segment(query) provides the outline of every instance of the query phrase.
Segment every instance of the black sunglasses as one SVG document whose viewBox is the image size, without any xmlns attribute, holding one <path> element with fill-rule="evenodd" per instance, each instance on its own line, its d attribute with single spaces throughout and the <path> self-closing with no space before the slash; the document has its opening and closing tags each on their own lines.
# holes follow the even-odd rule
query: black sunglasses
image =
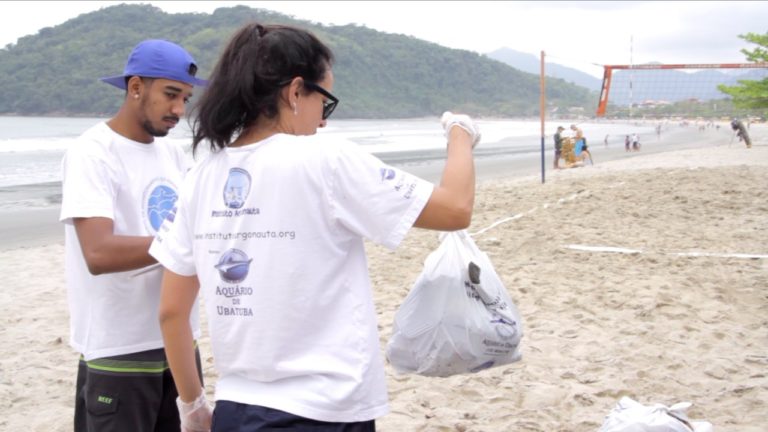
<svg viewBox="0 0 768 432">
<path fill-rule="evenodd" d="M 329 92 L 318 85 L 312 82 L 304 80 L 304 86 L 311 90 L 316 91 L 327 98 L 323 103 L 323 108 L 322 119 L 324 120 L 328 119 L 339 103 L 339 99 L 333 95 Z M 282 87 L 292 82 L 292 78 L 291 80 L 287 80 L 278 84 Z"/>
<path fill-rule="evenodd" d="M 308 81 L 304 81 L 304 86 L 312 90 L 316 91 L 327 98 L 323 103 L 323 108 L 322 119 L 324 120 L 328 119 L 338 104 L 339 100 L 333 95 L 329 92 L 318 85 L 314 83 Z"/>
</svg>

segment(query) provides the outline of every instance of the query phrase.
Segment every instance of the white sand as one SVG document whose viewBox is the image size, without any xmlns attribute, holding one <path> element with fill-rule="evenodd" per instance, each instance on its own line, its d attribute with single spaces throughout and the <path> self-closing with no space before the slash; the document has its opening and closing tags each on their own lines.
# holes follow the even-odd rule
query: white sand
<svg viewBox="0 0 768 432">
<path fill-rule="evenodd" d="M 692 401 L 691 418 L 711 421 L 718 432 L 766 431 L 768 407 L 768 258 L 768 142 L 757 140 L 752 150 L 738 145 L 646 155 L 551 173 L 543 186 L 537 176 L 483 182 L 479 186 L 471 233 L 507 220 L 474 237 L 479 246 L 488 253 L 522 315 L 525 328 L 521 362 L 473 374 L 440 379 L 397 374 L 387 365 L 392 413 L 376 421 L 380 431 L 595 431 L 621 396 L 627 395 L 644 404 Z M 71 431 L 77 356 L 68 346 L 68 318 L 63 275 L 63 244 L 56 242 L 44 246 L 0 251 L 0 267 L 4 280 L 0 302 L 0 431 Z M 425 256 L 437 246 L 436 233 L 413 230 L 395 253 L 369 244 L 371 270 L 383 349 L 389 337 L 394 313 L 419 273 Z M 207 336 L 200 342 L 209 394 L 215 382 Z M 622 248 L 641 252 L 622 253 Z"/>
</svg>

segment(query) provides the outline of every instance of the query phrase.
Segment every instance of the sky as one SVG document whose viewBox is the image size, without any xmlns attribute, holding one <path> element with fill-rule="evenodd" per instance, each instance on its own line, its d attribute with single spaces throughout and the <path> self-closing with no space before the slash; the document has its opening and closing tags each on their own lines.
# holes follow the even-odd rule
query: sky
<svg viewBox="0 0 768 432">
<path fill-rule="evenodd" d="M 300 19 L 328 25 L 356 24 L 384 32 L 408 35 L 447 47 L 473 51 L 483 54 L 505 47 L 539 56 L 544 50 L 546 61 L 577 68 L 597 76 L 602 76 L 602 64 L 675 63 L 737 63 L 746 61 L 742 48 L 752 49 L 756 46 L 741 39 L 737 35 L 749 33 L 767 34 L 768 30 L 768 1 L 650 1 L 646 2 L 612 1 L 583 2 L 469 1 L 342 1 L 50 1 L 1 1 L 0 6 L 0 47 L 15 43 L 20 37 L 36 34 L 42 28 L 55 26 L 79 15 L 120 3 L 152 4 L 169 13 L 195 12 L 210 13 L 217 8 L 241 5 L 275 11 Z"/>
</svg>

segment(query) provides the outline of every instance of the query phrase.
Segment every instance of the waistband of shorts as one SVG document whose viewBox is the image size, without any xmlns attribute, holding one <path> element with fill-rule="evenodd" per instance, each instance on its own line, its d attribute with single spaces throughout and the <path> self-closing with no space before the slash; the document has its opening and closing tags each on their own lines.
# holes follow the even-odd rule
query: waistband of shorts
<svg viewBox="0 0 768 432">
<path fill-rule="evenodd" d="M 113 374 L 127 373 L 128 374 L 161 374 L 169 369 L 169 365 L 167 361 L 164 348 L 145 351 L 95 359 L 85 361 L 83 355 L 80 356 L 80 362 L 85 364 L 88 369 Z M 195 350 L 198 350 L 197 340 L 194 342 Z"/>
</svg>

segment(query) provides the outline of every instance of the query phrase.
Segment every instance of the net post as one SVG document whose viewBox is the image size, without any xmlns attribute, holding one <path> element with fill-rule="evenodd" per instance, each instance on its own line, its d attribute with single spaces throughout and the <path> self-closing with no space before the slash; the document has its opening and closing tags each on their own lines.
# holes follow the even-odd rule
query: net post
<svg viewBox="0 0 768 432">
<path fill-rule="evenodd" d="M 545 184 L 545 115 L 546 111 L 545 109 L 546 103 L 545 88 L 545 53 L 542 49 L 541 53 L 540 68 L 540 112 L 541 134 L 541 183 Z"/>
<path fill-rule="evenodd" d="M 602 83 L 601 90 L 598 107 L 596 113 L 596 117 L 601 117 L 605 115 L 608 99 L 613 68 L 610 66 L 604 66 L 604 75 Z"/>
</svg>

